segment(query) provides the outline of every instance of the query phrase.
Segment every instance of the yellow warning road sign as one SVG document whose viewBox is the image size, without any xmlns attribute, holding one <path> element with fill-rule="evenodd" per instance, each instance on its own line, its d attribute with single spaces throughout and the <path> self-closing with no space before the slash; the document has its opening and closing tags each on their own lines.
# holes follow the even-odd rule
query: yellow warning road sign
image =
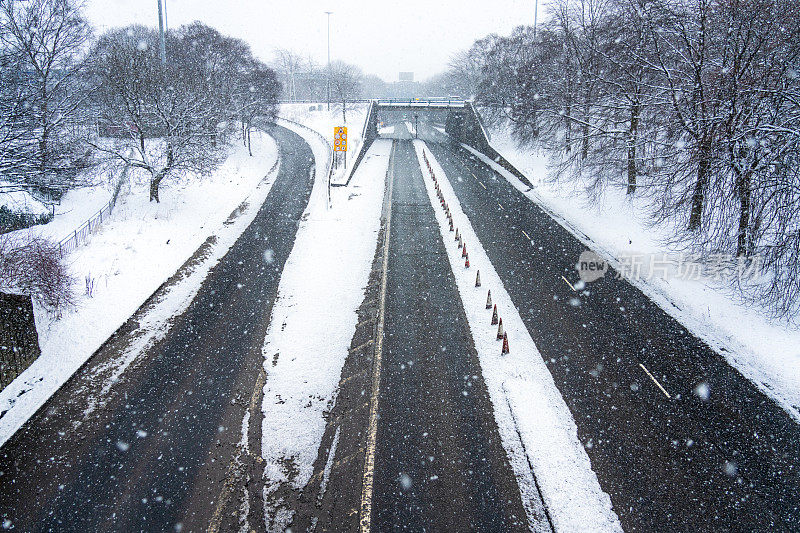
<svg viewBox="0 0 800 533">
<path fill-rule="evenodd" d="M 347 151 L 347 127 L 334 127 L 334 151 Z"/>
</svg>

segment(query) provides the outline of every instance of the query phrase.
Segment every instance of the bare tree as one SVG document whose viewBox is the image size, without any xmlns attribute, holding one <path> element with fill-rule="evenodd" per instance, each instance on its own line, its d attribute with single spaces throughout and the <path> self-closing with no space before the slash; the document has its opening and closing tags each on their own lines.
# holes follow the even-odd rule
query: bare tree
<svg viewBox="0 0 800 533">
<path fill-rule="evenodd" d="M 283 48 L 275 49 L 276 63 L 285 93 L 284 97 L 292 102 L 298 100 L 298 82 L 297 78 L 303 69 L 304 59 L 300 54 L 288 49 Z"/>
<path fill-rule="evenodd" d="M 737 285 L 744 293 L 782 314 L 800 312 L 800 191 L 800 18 L 795 0 L 732 0 L 722 3 L 709 0 L 564 0 L 551 3 L 551 16 L 532 40 L 520 29 L 508 37 L 489 36 L 480 40 L 454 64 L 454 77 L 467 78 L 464 70 L 477 75 L 477 102 L 510 123 L 520 142 L 537 141 L 550 150 L 552 175 L 582 181 L 592 191 L 610 184 L 649 198 L 654 221 L 674 228 L 673 241 L 698 253 L 726 254 L 754 267 L 761 261 L 763 276 Z"/>
<path fill-rule="evenodd" d="M 159 202 L 159 187 L 163 180 L 180 171 L 191 171 L 202 175 L 211 172 L 222 159 L 228 136 L 237 130 L 236 124 L 241 120 L 243 141 L 249 146 L 249 129 L 255 116 L 273 117 L 280 88 L 273 71 L 255 59 L 246 43 L 223 35 L 208 26 L 196 22 L 171 32 L 166 39 L 168 61 L 163 65 L 158 54 L 158 35 L 152 30 L 139 26 L 110 31 L 100 38 L 92 53 L 92 72 L 99 87 L 95 94 L 95 101 L 104 123 L 111 125 L 111 132 L 103 138 L 93 137 L 87 141 L 110 160 L 148 173 L 150 177 L 150 199 Z"/>
<path fill-rule="evenodd" d="M 88 142 L 99 152 L 132 168 L 146 171 L 150 176 L 150 199 L 159 202 L 159 188 L 162 181 L 174 172 L 184 170 L 206 173 L 214 166 L 219 156 L 211 138 L 215 133 L 207 130 L 211 118 L 212 96 L 200 90 L 205 81 L 203 74 L 172 58 L 170 64 L 163 66 L 159 58 L 157 36 L 154 31 L 140 26 L 111 31 L 100 39 L 93 52 L 93 71 L 101 86 L 95 94 L 103 121 L 125 130 L 121 138 L 111 139 L 89 138 Z M 170 52 L 178 48 L 172 36 L 168 41 Z"/>
<path fill-rule="evenodd" d="M 478 86 L 482 78 L 486 44 L 485 39 L 477 42 L 468 50 L 459 52 L 453 55 L 448 64 L 448 85 L 457 90 L 461 96 L 468 98 L 474 97 L 478 92 Z"/>
<path fill-rule="evenodd" d="M 36 172 L 35 129 L 28 113 L 31 98 L 24 87 L 22 72 L 22 62 L 18 53 L 0 47 L 0 173 L 5 179 L 0 184 L 0 193 L 24 190 L 27 186 L 25 180 L 28 175 Z"/>
<path fill-rule="evenodd" d="M 277 100 L 281 90 L 281 86 L 274 71 L 261 63 L 254 60 L 244 73 L 239 76 L 236 100 L 236 108 L 240 111 L 242 126 L 242 137 L 252 157 L 251 131 L 256 119 L 261 119 L 273 122 L 277 114 Z"/>
<path fill-rule="evenodd" d="M 361 95 L 361 86 L 363 75 L 358 67 L 339 61 L 331 63 L 330 70 L 330 74 L 332 97 L 340 103 L 343 116 L 343 123 L 346 123 L 346 112 L 348 105 L 348 101 L 350 104 Z"/>
<path fill-rule="evenodd" d="M 13 82 L 16 103 L 10 103 L 14 128 L 8 128 L 9 122 L 4 123 L 5 132 L 16 130 L 10 137 L 3 135 L 2 142 L 12 144 L 15 155 L 18 179 L 37 186 L 62 188 L 72 180 L 86 161 L 80 145 L 81 129 L 86 116 L 83 112 L 86 100 L 87 89 L 79 80 L 82 68 L 82 57 L 91 36 L 90 27 L 81 12 L 81 3 L 77 0 L 0 0 L 0 46 L 3 50 L 5 68 L 12 70 L 4 75 L 6 81 Z M 35 173 L 29 158 L 32 151 L 36 154 Z M 21 111 L 18 106 L 21 101 L 23 105 Z"/>
</svg>

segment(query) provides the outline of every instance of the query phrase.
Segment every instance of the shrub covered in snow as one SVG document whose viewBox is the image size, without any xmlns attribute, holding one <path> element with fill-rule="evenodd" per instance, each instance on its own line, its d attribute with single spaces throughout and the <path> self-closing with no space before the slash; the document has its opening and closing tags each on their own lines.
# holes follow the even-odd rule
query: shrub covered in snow
<svg viewBox="0 0 800 533">
<path fill-rule="evenodd" d="M 0 291 L 30 295 L 36 302 L 51 311 L 57 312 L 66 307 L 74 305 L 73 279 L 61 257 L 58 247 L 49 241 L 36 237 L 28 236 L 24 237 L 2 236 L 0 240 Z"/>
</svg>

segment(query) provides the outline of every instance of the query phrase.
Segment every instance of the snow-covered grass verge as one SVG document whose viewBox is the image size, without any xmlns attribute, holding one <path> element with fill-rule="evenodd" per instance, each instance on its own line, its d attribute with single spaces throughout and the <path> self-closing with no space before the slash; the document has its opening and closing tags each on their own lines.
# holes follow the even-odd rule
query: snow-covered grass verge
<svg viewBox="0 0 800 533">
<path fill-rule="evenodd" d="M 444 171 L 421 140 L 413 142 L 425 177 L 424 181 L 446 246 L 450 263 L 469 324 L 493 406 L 503 445 L 509 457 L 528 509 L 535 496 L 537 482 L 556 531 L 622 531 L 609 496 L 602 490 L 585 451 L 578 437 L 576 424 L 524 323 L 462 209 Z M 440 208 L 433 182 L 424 166 L 423 149 L 427 155 L 454 220 L 468 248 L 470 268 L 466 269 L 444 211 Z M 496 340 L 497 326 L 491 325 L 491 311 L 485 309 L 487 290 L 491 290 L 493 302 L 497 305 L 510 345 L 510 354 L 501 355 L 502 342 Z M 482 286 L 475 288 L 476 270 L 480 270 Z M 529 462 L 536 476 L 534 483 Z"/>
<path fill-rule="evenodd" d="M 13 213 L 17 213 L 33 215 L 47 215 L 51 213 L 50 208 L 35 198 L 26 191 L 22 191 L 16 190 L 16 185 L 12 183 L 0 180 L 0 208 L 4 208 Z M 2 192 L 11 190 L 14 192 Z"/>
<path fill-rule="evenodd" d="M 362 135 L 369 104 L 360 103 L 347 108 L 347 122 L 343 122 L 342 117 L 341 107 L 335 105 L 329 110 L 325 109 L 325 104 L 291 103 L 293 104 L 281 104 L 279 116 L 302 124 L 318 132 L 332 145 L 334 127 L 343 126 L 348 127 L 348 141 L 347 166 L 341 166 L 335 170 L 331 179 L 332 183 L 344 183 L 350 173 L 363 141 Z"/>
<path fill-rule="evenodd" d="M 326 187 L 324 169 L 318 168 L 312 196 L 299 228 L 294 246 L 283 271 L 263 351 L 265 359 L 264 367 L 268 375 L 264 389 L 261 457 L 265 460 L 265 509 L 269 530 L 283 531 L 291 518 L 274 499 L 274 494 L 283 483 L 300 490 L 309 481 L 325 427 L 324 413 L 332 408 L 341 372 L 357 323 L 357 310 L 363 300 L 377 243 L 386 172 L 392 142 L 384 140 L 373 145 L 347 188 L 333 188 L 332 208 L 326 209 Z M 309 136 L 308 141 L 316 151 L 324 149 L 314 137 Z"/>
<path fill-rule="evenodd" d="M 652 300 L 720 354 L 735 368 L 787 411 L 800 424 L 800 325 L 795 321 L 772 319 L 763 308 L 745 303 L 725 282 L 706 277 L 690 279 L 674 276 L 628 278 Z M 666 244 L 668 228 L 653 226 L 647 218 L 648 209 L 645 198 L 628 198 L 624 190 L 608 188 L 597 203 L 592 203 L 580 184 L 564 181 L 555 183 L 547 179 L 547 157 L 539 151 L 519 148 L 507 130 L 492 131 L 492 146 L 528 178 L 534 187 L 531 191 L 514 176 L 484 155 L 466 147 L 501 174 L 532 201 L 540 205 L 591 249 L 603 256 L 620 271 L 620 259 L 633 256 L 680 257 L 680 251 Z"/>
<path fill-rule="evenodd" d="M 148 202 L 147 179 L 133 179 L 130 193 L 119 200 L 113 214 L 86 243 L 67 256 L 71 271 L 81 285 L 78 306 L 55 319 L 37 307 L 36 320 L 42 354 L 30 367 L 0 393 L 0 446 L 4 443 L 166 280 L 170 278 L 212 233 L 218 238 L 201 264 L 168 291 L 141 322 L 135 346 L 113 362 L 115 375 L 120 374 L 147 346 L 166 332 L 168 319 L 190 303 L 208 272 L 223 256 L 253 219 L 268 193 L 278 169 L 263 180 L 278 158 L 278 147 L 270 136 L 259 132 L 254 135 L 254 157 L 249 157 L 245 148 L 232 145 L 229 157 L 212 176 L 202 179 L 187 175 L 163 190 L 160 204 Z M 248 206 L 232 224 L 224 224 L 229 216 L 247 198 Z"/>
</svg>

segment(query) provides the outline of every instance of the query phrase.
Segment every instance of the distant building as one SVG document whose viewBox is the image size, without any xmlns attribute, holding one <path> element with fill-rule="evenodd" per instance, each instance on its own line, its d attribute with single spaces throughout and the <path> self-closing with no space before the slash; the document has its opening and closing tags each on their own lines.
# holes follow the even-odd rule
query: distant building
<svg viewBox="0 0 800 533">
<path fill-rule="evenodd" d="M 423 96 L 421 93 L 421 83 L 414 81 L 414 72 L 400 72 L 397 82 L 392 83 L 387 85 L 387 97 L 392 98 L 413 98 Z"/>
</svg>

